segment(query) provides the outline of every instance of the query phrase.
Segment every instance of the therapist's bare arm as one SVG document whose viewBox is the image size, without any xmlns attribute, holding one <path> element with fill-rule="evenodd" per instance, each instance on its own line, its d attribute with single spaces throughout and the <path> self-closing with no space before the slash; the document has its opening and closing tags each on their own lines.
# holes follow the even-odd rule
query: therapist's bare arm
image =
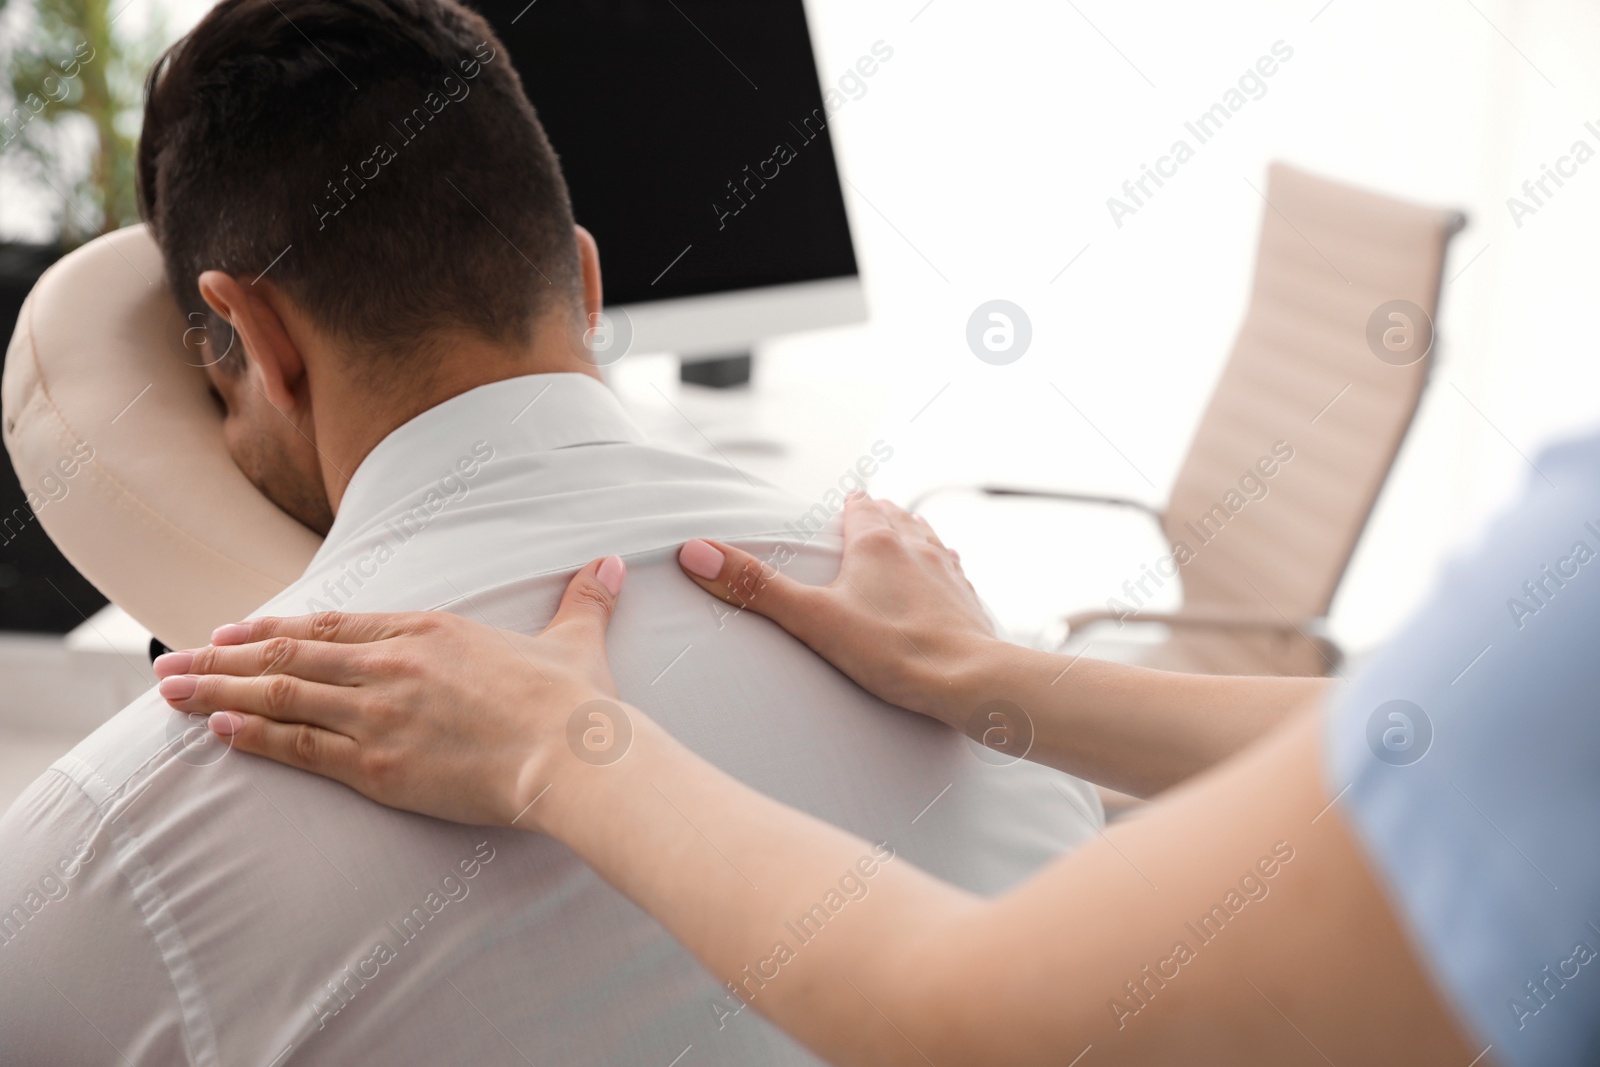
<svg viewBox="0 0 1600 1067">
<path fill-rule="evenodd" d="M 736 547 L 704 541 L 686 545 L 680 560 L 692 580 L 739 611 L 753 611 L 773 619 L 873 694 L 975 735 L 990 724 L 984 705 L 1000 700 L 1023 710 L 1034 734 L 1028 758 L 1133 795 L 1153 795 L 1232 754 L 1278 725 L 1290 712 L 1325 693 L 1330 683 L 1323 679 L 1187 675 L 1027 649 L 998 640 L 954 553 L 945 548 L 927 523 L 888 503 L 855 496 L 846 503 L 841 576 L 825 588 L 804 585 Z"/>
<path fill-rule="evenodd" d="M 720 1010 L 759 1010 L 834 1063 L 867 1065 L 1114 1064 L 1469 1064 L 1478 1050 L 1467 1047 L 1408 948 L 1339 812 L 1321 785 L 1318 718 L 1305 715 L 1236 759 L 1169 794 L 1142 818 L 1120 826 L 1006 896 L 990 901 L 969 896 L 886 854 L 893 845 L 859 840 L 752 792 L 694 757 L 658 730 L 645 728 L 624 775 L 590 767 L 564 779 L 554 766 L 542 825 L 660 921 L 734 991 Z"/>
</svg>

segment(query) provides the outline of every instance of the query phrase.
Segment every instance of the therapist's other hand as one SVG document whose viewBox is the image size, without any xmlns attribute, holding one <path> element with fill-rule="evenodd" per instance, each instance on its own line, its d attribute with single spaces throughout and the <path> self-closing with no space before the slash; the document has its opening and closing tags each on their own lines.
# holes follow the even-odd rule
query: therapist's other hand
<svg viewBox="0 0 1600 1067">
<path fill-rule="evenodd" d="M 605 635 L 626 571 L 620 558 L 609 557 L 582 567 L 566 589 L 555 617 L 540 634 L 529 637 L 442 612 L 375 614 L 328 613 L 292 618 L 261 618 L 220 628 L 209 648 L 166 654 L 154 662 L 161 694 L 179 711 L 212 713 L 207 723 L 236 748 L 342 782 L 380 803 L 464 823 L 538 829 L 537 811 L 527 808 L 549 781 L 550 768 L 578 764 L 566 750 L 569 717 L 589 701 L 617 698 L 606 655 Z"/>
<path fill-rule="evenodd" d="M 771 618 L 864 688 L 884 700 L 958 726 L 971 710 L 971 694 L 985 656 L 999 640 L 954 551 L 946 548 L 926 521 L 890 503 L 854 493 L 845 503 L 843 556 L 838 577 L 829 586 L 809 586 L 781 573 L 776 567 L 730 545 L 702 540 L 687 542 L 680 551 L 679 564 L 696 584 L 727 603 Z"/>
</svg>

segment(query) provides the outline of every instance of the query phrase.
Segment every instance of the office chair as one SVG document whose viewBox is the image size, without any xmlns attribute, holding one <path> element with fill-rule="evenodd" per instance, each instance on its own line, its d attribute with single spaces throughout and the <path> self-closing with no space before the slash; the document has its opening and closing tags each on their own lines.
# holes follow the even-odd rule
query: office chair
<svg viewBox="0 0 1600 1067">
<path fill-rule="evenodd" d="M 1182 578 L 1183 606 L 1172 613 L 1091 609 L 1064 618 L 1067 640 L 1108 623 L 1167 626 L 1170 635 L 1139 658 L 1146 666 L 1216 674 L 1322 675 L 1338 669 L 1342 652 L 1319 630 L 1416 411 L 1437 350 L 1433 331 L 1447 246 L 1466 221 L 1460 212 L 1414 205 L 1317 177 L 1277 162 L 1270 167 L 1253 287 L 1244 323 L 1163 509 L 1131 499 L 999 485 L 975 487 L 990 497 L 1020 497 L 1138 509 L 1155 519 L 1172 550 L 1170 567 Z M 1253 501 L 1239 483 L 1252 470 L 1268 495 Z M 1288 463 L 1273 455 L 1280 442 L 1293 453 Z M 1264 458 L 1275 471 L 1269 478 L 1256 467 Z M 911 504 L 915 508 L 946 487 L 924 494 Z"/>
</svg>

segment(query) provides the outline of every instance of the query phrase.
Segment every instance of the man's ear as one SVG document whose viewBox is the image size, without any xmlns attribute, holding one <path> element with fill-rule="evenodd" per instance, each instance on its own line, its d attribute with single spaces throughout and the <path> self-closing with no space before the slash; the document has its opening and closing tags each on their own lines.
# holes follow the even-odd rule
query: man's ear
<svg viewBox="0 0 1600 1067">
<path fill-rule="evenodd" d="M 593 323 L 603 307 L 603 298 L 599 255 L 597 243 L 590 232 L 580 224 L 574 226 L 579 257 L 580 275 L 584 292 L 584 308 L 587 323 Z"/>
<path fill-rule="evenodd" d="M 239 357 L 247 360 L 246 373 L 256 373 L 258 386 L 273 405 L 286 413 L 293 411 L 303 398 L 305 362 L 274 304 L 283 297 L 269 282 L 241 284 L 237 279 L 219 270 L 208 270 L 199 274 L 198 285 L 201 296 L 216 313 L 230 322 L 243 350 Z"/>
</svg>

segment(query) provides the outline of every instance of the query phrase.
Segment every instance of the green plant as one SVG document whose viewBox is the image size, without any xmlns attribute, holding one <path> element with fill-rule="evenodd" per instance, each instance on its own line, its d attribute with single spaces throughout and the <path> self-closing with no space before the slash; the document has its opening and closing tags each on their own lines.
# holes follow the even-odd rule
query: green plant
<svg viewBox="0 0 1600 1067">
<path fill-rule="evenodd" d="M 137 220 L 134 186 L 135 148 L 141 112 L 143 78 L 165 34 L 157 19 L 136 39 L 115 27 L 130 0 L 19 0 L 12 5 L 0 0 L 0 22 L 11 28 L 2 58 L 9 74 L 0 88 L 8 93 L 0 123 L 0 149 L 12 180 L 36 184 L 53 205 L 52 227 L 63 245 L 70 246 Z"/>
</svg>

